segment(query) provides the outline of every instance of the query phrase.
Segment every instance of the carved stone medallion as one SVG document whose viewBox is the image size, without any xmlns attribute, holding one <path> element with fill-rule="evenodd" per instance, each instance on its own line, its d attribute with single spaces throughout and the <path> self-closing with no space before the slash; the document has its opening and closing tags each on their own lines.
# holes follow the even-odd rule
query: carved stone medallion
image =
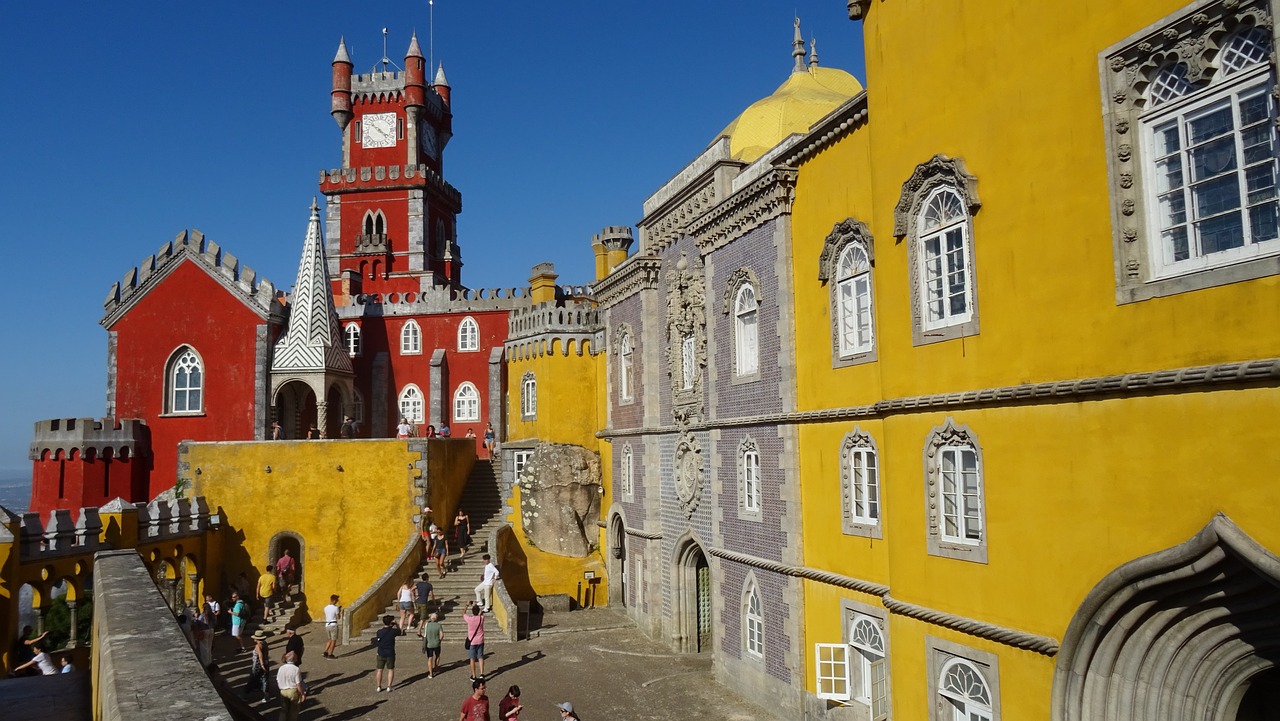
<svg viewBox="0 0 1280 721">
<path fill-rule="evenodd" d="M 696 439 L 691 435 L 685 434 L 677 444 L 674 464 L 676 496 L 686 517 L 691 517 L 698 507 L 704 483 L 701 449 Z"/>
</svg>

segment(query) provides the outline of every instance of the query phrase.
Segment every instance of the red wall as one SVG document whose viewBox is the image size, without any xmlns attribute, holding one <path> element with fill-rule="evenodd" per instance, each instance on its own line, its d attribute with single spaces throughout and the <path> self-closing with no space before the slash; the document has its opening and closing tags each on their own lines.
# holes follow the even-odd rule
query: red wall
<svg viewBox="0 0 1280 721">
<path fill-rule="evenodd" d="M 107 330 L 116 332 L 116 418 L 142 418 L 150 428 L 153 464 L 147 499 L 175 485 L 178 443 L 183 440 L 215 441 L 255 439 L 254 408 L 256 329 L 265 322 L 256 312 L 211 277 L 192 260 L 186 260 Z M 174 352 L 183 345 L 190 345 L 203 360 L 203 413 L 191 415 L 164 416 L 165 368 Z"/>
<path fill-rule="evenodd" d="M 33 461 L 32 494 L 29 511 L 39 513 L 43 522 L 47 521 L 49 511 L 55 509 L 70 509 L 74 519 L 78 519 L 77 509 L 88 507 L 99 507 L 118 497 L 131 501 L 146 501 L 150 498 L 141 498 L 147 491 L 148 466 L 146 459 L 127 456 L 107 458 L 92 456 L 88 458 L 81 455 L 78 449 L 72 449 L 69 459 L 61 450 L 55 453 L 45 452 L 40 460 Z"/>
</svg>

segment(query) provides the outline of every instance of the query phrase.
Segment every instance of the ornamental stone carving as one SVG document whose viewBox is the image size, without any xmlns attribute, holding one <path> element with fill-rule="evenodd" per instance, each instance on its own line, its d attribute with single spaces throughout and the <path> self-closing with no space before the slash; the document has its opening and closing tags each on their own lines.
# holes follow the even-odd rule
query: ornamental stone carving
<svg viewBox="0 0 1280 721">
<path fill-rule="evenodd" d="M 917 217 L 925 200 L 933 189 L 941 185 L 951 185 L 960 195 L 970 215 L 974 215 L 981 205 L 977 190 L 977 178 L 967 172 L 963 159 L 939 154 L 917 166 L 912 175 L 903 185 L 899 200 L 894 210 L 894 236 L 901 238 L 907 236 L 913 220 Z"/>
<path fill-rule="evenodd" d="M 757 303 L 763 303 L 763 298 L 760 297 L 760 283 L 751 269 L 743 267 L 734 271 L 730 275 L 723 294 L 722 312 L 725 316 L 733 314 L 737 294 L 742 285 L 746 284 L 752 286 L 756 291 Z"/>
<path fill-rule="evenodd" d="M 706 298 L 702 264 L 700 259 L 691 264 L 683 252 L 669 277 L 666 324 L 668 352 L 668 372 L 673 392 L 672 399 L 674 419 L 682 426 L 700 421 L 703 413 L 702 386 L 702 369 L 707 365 L 706 336 Z"/>
<path fill-rule="evenodd" d="M 867 254 L 868 261 L 874 265 L 874 249 L 871 232 L 866 224 L 853 218 L 848 218 L 836 224 L 826 238 L 819 259 L 818 280 L 824 284 L 836 277 L 836 265 L 842 251 L 851 243 L 860 243 Z"/>
<path fill-rule="evenodd" d="M 681 508 L 686 517 L 692 517 L 700 502 L 705 481 L 703 471 L 702 451 L 695 437 L 685 431 L 676 447 L 674 468 L 675 472 L 675 491 Z"/>
</svg>

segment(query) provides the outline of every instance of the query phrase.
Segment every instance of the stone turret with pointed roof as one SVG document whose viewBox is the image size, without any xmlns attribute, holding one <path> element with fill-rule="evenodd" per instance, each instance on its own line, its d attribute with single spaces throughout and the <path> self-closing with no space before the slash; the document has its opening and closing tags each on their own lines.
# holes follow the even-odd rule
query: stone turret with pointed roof
<svg viewBox="0 0 1280 721">
<path fill-rule="evenodd" d="M 342 335 L 328 278 L 324 244 L 321 235 L 319 209 L 314 199 L 295 286 L 289 301 L 290 312 L 287 330 L 274 346 L 271 367 L 271 395 L 281 421 L 293 421 L 309 413 L 306 395 L 296 387 L 288 393 L 281 394 L 291 383 L 300 382 L 315 395 L 315 423 L 323 438 L 328 434 L 328 402 L 335 392 L 344 409 L 354 403 L 353 368 L 350 358 L 343 348 Z M 305 432 L 300 428 L 296 432 L 299 437 Z"/>
</svg>

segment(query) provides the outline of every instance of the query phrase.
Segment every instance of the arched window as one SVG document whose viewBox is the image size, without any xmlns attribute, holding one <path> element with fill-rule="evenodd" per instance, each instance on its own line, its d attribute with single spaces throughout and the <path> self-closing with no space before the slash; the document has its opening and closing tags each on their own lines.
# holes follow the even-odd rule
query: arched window
<svg viewBox="0 0 1280 721">
<path fill-rule="evenodd" d="M 421 331 L 419 326 L 414 320 L 409 320 L 403 326 L 401 332 L 401 355 L 417 354 L 421 354 Z"/>
<path fill-rule="evenodd" d="M 620 488 L 623 495 L 629 497 L 633 495 L 634 491 L 634 469 L 633 452 L 630 444 L 625 444 L 622 450 L 620 465 Z"/>
<path fill-rule="evenodd" d="M 681 350 L 681 390 L 690 390 L 694 388 L 697 376 L 695 335 L 687 334 L 682 337 Z"/>
<path fill-rule="evenodd" d="M 865 704 L 871 709 L 871 719 L 882 719 L 888 716 L 888 684 L 883 634 L 876 620 L 862 614 L 855 614 L 850 630 L 850 645 L 855 649 L 852 683 L 852 691 L 855 699 Z"/>
<path fill-rule="evenodd" d="M 409 384 L 401 392 L 399 398 L 400 413 L 410 424 L 420 424 L 425 421 L 424 408 L 424 398 L 417 385 Z"/>
<path fill-rule="evenodd" d="M 981 452 L 974 434 L 967 427 L 955 425 L 948 417 L 944 425 L 933 430 L 926 442 L 925 451 L 926 492 L 930 498 L 937 498 L 937 503 L 930 503 L 929 553 L 946 557 L 986 562 L 987 534 L 985 523 L 984 485 Z"/>
<path fill-rule="evenodd" d="M 836 287 L 837 330 L 839 358 L 845 359 L 872 350 L 874 345 L 871 280 L 871 267 L 867 252 L 861 244 L 851 243 L 842 251 L 837 264 Z"/>
<path fill-rule="evenodd" d="M 632 401 L 634 397 L 634 369 L 634 362 L 632 338 L 629 331 L 625 330 L 621 333 L 619 344 L 618 389 L 620 401 Z"/>
<path fill-rule="evenodd" d="M 166 376 L 168 388 L 166 395 L 168 413 L 199 413 L 203 411 L 203 371 L 201 359 L 190 347 L 184 347 L 175 353 L 170 362 Z"/>
<path fill-rule="evenodd" d="M 480 418 L 480 401 L 479 394 L 475 386 L 469 382 L 464 382 L 458 387 L 453 396 L 454 416 L 454 422 L 477 422 Z"/>
<path fill-rule="evenodd" d="M 344 329 L 344 337 L 346 349 L 349 356 L 354 357 L 359 356 L 362 351 L 362 340 L 360 326 L 354 323 L 348 323 Z"/>
<path fill-rule="evenodd" d="M 993 716 L 990 690 L 982 674 L 974 665 L 962 659 L 952 659 L 943 667 L 938 684 L 938 692 L 945 710 L 944 718 L 950 721 L 992 721 Z"/>
<path fill-rule="evenodd" d="M 478 328 L 478 324 L 473 318 L 468 316 L 461 321 L 458 328 L 458 351 L 479 351 Z"/>
<path fill-rule="evenodd" d="M 763 611 L 761 598 L 754 577 L 749 577 L 743 597 L 743 614 L 744 648 L 749 655 L 759 658 L 763 658 L 765 652 Z"/>
<path fill-rule="evenodd" d="M 875 443 L 869 434 L 856 427 L 853 431 L 846 435 L 841 445 L 841 487 L 843 499 L 844 532 L 853 535 L 862 535 L 877 538 L 882 537 L 879 529 L 880 505 L 878 457 Z"/>
<path fill-rule="evenodd" d="M 1224 45 L 1219 57 L 1223 76 L 1228 76 L 1262 62 L 1266 59 L 1270 51 L 1271 41 L 1267 32 L 1255 25 L 1232 36 Z"/>
<path fill-rule="evenodd" d="M 758 330 L 758 304 L 755 289 L 750 283 L 743 283 L 736 293 L 735 304 L 735 329 L 736 371 L 738 376 L 754 375 L 759 369 Z"/>
<path fill-rule="evenodd" d="M 531 372 L 526 372 L 522 378 L 521 389 L 521 416 L 522 420 L 531 420 L 536 419 L 537 413 L 537 385 L 535 375 Z"/>
<path fill-rule="evenodd" d="M 740 507 L 746 514 L 757 515 L 761 512 L 762 500 L 760 458 L 758 447 L 754 441 L 749 438 L 743 441 L 739 449 L 739 483 Z"/>
<path fill-rule="evenodd" d="M 974 293 L 969 236 L 969 216 L 961 197 L 953 188 L 944 186 L 936 190 L 927 200 L 920 219 L 919 242 L 919 293 L 921 297 L 925 330 L 965 323 L 971 319 Z"/>
<path fill-rule="evenodd" d="M 386 224 L 385 217 L 381 210 L 376 211 L 367 211 L 364 217 L 363 222 L 364 235 L 370 236 L 379 235 L 384 235 L 386 232 Z"/>
</svg>

